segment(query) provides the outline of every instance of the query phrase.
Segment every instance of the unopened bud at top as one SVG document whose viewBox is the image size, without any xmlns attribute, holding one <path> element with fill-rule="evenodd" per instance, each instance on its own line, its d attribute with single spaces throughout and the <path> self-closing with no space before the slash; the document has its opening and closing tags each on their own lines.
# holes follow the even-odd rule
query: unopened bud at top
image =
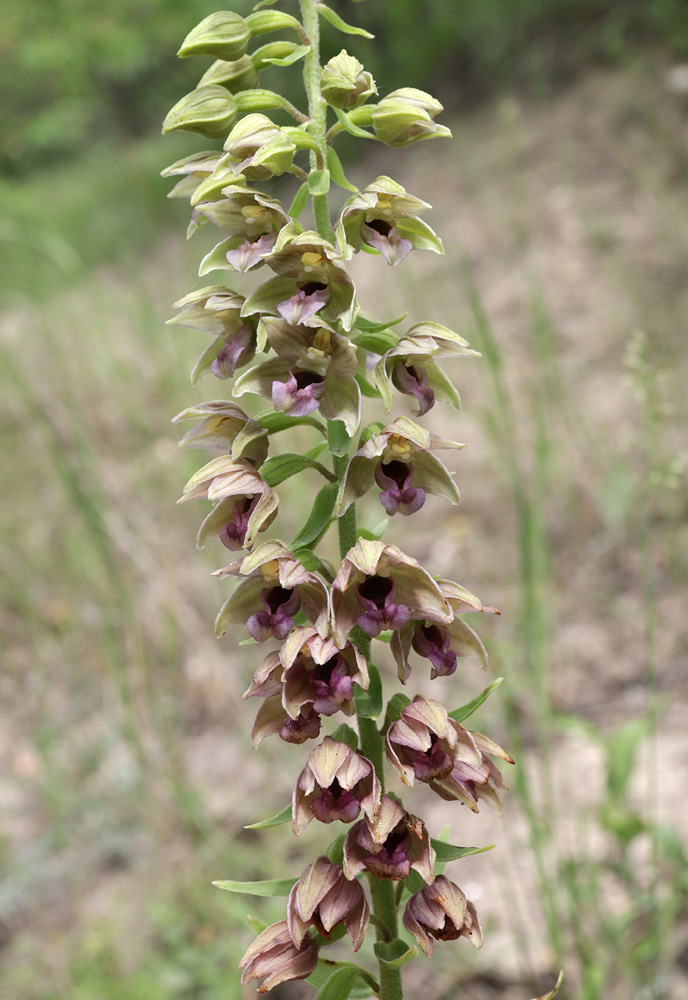
<svg viewBox="0 0 688 1000">
<path fill-rule="evenodd" d="M 362 64 L 355 58 L 350 55 L 343 49 L 338 55 L 329 60 L 321 72 L 321 89 L 324 98 L 331 106 L 342 109 L 352 109 L 360 106 L 372 95 L 378 92 L 371 74 L 365 70 Z"/>
<path fill-rule="evenodd" d="M 388 95 L 372 109 L 372 122 L 376 137 L 389 146 L 405 146 L 423 139 L 445 136 L 452 136 L 450 130 L 443 126 L 437 125 L 432 119 L 444 109 L 441 103 L 425 92 L 412 88 L 402 88 Z"/>
<path fill-rule="evenodd" d="M 205 18 L 187 35 L 178 53 L 180 59 L 193 55 L 210 55 L 222 60 L 233 61 L 244 55 L 251 33 L 249 26 L 241 16 L 231 11 L 218 11 Z"/>
</svg>

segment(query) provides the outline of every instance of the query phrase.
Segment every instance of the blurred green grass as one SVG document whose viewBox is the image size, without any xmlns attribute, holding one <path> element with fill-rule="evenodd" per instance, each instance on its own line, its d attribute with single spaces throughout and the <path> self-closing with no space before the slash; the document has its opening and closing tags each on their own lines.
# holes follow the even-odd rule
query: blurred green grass
<svg viewBox="0 0 688 1000">
<path fill-rule="evenodd" d="M 483 351 L 483 360 L 456 371 L 467 409 L 458 428 L 440 428 L 472 444 L 458 463 L 463 507 L 409 531 L 393 523 L 399 541 L 423 559 L 432 548 L 459 580 L 505 611 L 499 624 L 485 623 L 494 671 L 508 680 L 475 724 L 505 738 L 520 760 L 513 787 L 526 819 L 508 816 L 493 838 L 536 863 L 525 880 L 495 851 L 506 921 L 484 894 L 485 913 L 500 945 L 474 963 L 443 950 L 436 971 L 437 993 L 478 978 L 483 959 L 519 994 L 562 961 L 570 978 L 564 998 L 619 1000 L 684 988 L 678 954 L 688 889 L 681 836 L 666 823 L 667 793 L 653 797 L 664 745 L 649 736 L 659 715 L 679 756 L 681 727 L 669 709 L 686 709 L 678 684 L 687 643 L 683 602 L 688 555 L 683 480 L 685 271 L 681 107 L 658 86 L 663 64 L 649 74 L 594 75 L 547 107 L 507 99 L 455 124 L 456 147 L 357 166 L 361 180 L 387 169 L 438 206 L 448 257 L 412 260 L 399 272 L 368 266 L 358 277 L 364 306 L 397 316 L 403 307 L 455 326 Z M 199 510 L 172 505 L 201 456 L 177 452 L 169 418 L 194 400 L 224 395 L 216 382 L 189 389 L 187 373 L 201 347 L 195 333 L 164 328 L 170 302 L 192 286 L 200 249 L 182 240 L 184 208 L 166 201 L 157 170 L 185 150 L 184 142 L 155 140 L 96 149 L 83 159 L 0 187 L 7 262 L 0 277 L 0 349 L 6 378 L 0 443 L 8 493 L 0 511 L 4 700 L 16 707 L 0 741 L 7 777 L 0 783 L 3 823 L 0 929 L 5 950 L 4 993 L 12 1000 L 228 999 L 240 995 L 236 964 L 250 937 L 244 914 L 279 919 L 281 903 L 257 903 L 209 888 L 212 879 L 298 872 L 315 846 L 294 844 L 278 830 L 246 835 L 242 825 L 281 809 L 298 765 L 269 743 L 255 756 L 247 743 L 250 708 L 239 700 L 255 660 L 254 651 L 212 639 L 212 620 L 225 590 L 206 576 L 223 553 L 193 551 Z M 572 821 L 559 789 L 573 753 L 594 755 L 602 798 L 581 795 Z M 468 668 L 457 681 L 472 695 L 480 681 Z M 419 963 L 408 971 L 418 989 L 428 969 Z M 290 481 L 285 496 L 297 502 L 303 487 Z M 239 773 L 250 794 L 236 794 Z"/>
</svg>

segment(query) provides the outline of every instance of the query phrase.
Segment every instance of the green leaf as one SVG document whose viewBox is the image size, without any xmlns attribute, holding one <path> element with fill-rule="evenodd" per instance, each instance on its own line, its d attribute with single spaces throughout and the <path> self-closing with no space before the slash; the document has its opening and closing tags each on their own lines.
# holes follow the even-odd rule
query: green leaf
<svg viewBox="0 0 688 1000">
<path fill-rule="evenodd" d="M 299 218 L 307 204 L 309 194 L 308 185 L 305 181 L 298 189 L 288 210 L 289 217 L 295 220 Z"/>
<path fill-rule="evenodd" d="M 388 702 L 385 719 L 386 725 L 398 721 L 404 708 L 411 703 L 411 699 L 406 695 L 402 693 L 396 693 Z"/>
<path fill-rule="evenodd" d="M 385 354 L 389 350 L 396 346 L 398 338 L 393 334 L 380 331 L 372 333 L 362 333 L 354 338 L 353 343 L 357 346 L 381 355 Z"/>
<path fill-rule="evenodd" d="M 287 479 L 298 473 L 315 466 L 315 462 L 304 455 L 293 453 L 275 456 L 266 460 L 258 471 L 268 486 L 273 487 L 278 485 Z"/>
<path fill-rule="evenodd" d="M 333 108 L 339 121 L 346 131 L 355 136 L 361 138 L 372 139 L 376 139 L 376 136 L 371 133 L 366 131 L 355 124 L 344 111 L 338 108 Z"/>
<path fill-rule="evenodd" d="M 330 175 L 329 170 L 325 169 L 322 170 L 314 169 L 310 171 L 308 178 L 308 189 L 311 195 L 315 196 L 327 194 L 330 188 Z"/>
<path fill-rule="evenodd" d="M 245 829 L 261 829 L 268 828 L 280 825 L 290 821 L 292 817 L 292 805 L 290 804 L 281 811 L 268 819 L 244 826 Z"/>
<path fill-rule="evenodd" d="M 344 173 L 340 158 L 332 146 L 329 146 L 327 150 L 327 163 L 333 182 L 339 186 L 357 194 L 359 189 L 349 182 Z"/>
<path fill-rule="evenodd" d="M 354 986 L 349 996 L 352 1000 L 368 1000 L 373 993 L 379 992 L 379 984 L 375 976 L 368 972 L 363 970 L 351 963 L 337 962 L 320 958 L 316 968 L 306 981 L 319 990 L 331 976 L 333 971 L 346 968 L 355 970 L 362 981 Z M 374 989 L 368 984 L 373 984 Z"/>
<path fill-rule="evenodd" d="M 351 444 L 351 439 L 348 434 L 344 422 L 339 420 L 328 421 L 327 430 L 328 446 L 331 453 L 338 456 L 342 456 L 348 454 Z"/>
<path fill-rule="evenodd" d="M 265 58 L 262 62 L 281 67 L 286 67 L 293 64 L 306 56 L 309 52 L 311 47 L 308 45 L 303 45 L 295 48 L 289 55 L 279 58 Z"/>
<path fill-rule="evenodd" d="M 343 847 L 346 836 L 346 833 L 342 833 L 335 838 L 328 847 L 326 851 L 327 858 L 334 864 L 342 865 L 343 861 Z"/>
<path fill-rule="evenodd" d="M 607 756 L 607 790 L 611 799 L 618 802 L 624 797 L 633 768 L 637 751 L 642 740 L 647 737 L 649 730 L 647 716 L 631 720 L 617 729 L 606 742 Z"/>
<path fill-rule="evenodd" d="M 341 17 L 323 3 L 320 3 L 317 8 L 320 14 L 331 24 L 336 28 L 346 34 L 361 36 L 372 40 L 375 36 L 367 31 L 359 27 L 353 26 L 344 21 Z"/>
<path fill-rule="evenodd" d="M 397 325 L 407 317 L 408 313 L 404 313 L 399 317 L 393 320 L 381 322 L 369 319 L 359 313 L 355 323 L 355 328 L 367 333 L 377 333 Z"/>
<path fill-rule="evenodd" d="M 324 435 L 326 432 L 325 426 L 317 419 L 309 416 L 290 416 L 286 414 L 272 410 L 267 410 L 258 414 L 254 419 L 271 434 L 290 429 L 299 425 L 306 425 L 314 427 Z"/>
<path fill-rule="evenodd" d="M 294 878 L 252 882 L 222 881 L 215 881 L 211 884 L 217 887 L 231 892 L 248 894 L 265 897 L 287 896 L 298 879 Z"/>
<path fill-rule="evenodd" d="M 343 967 L 335 970 L 329 977 L 325 983 L 318 991 L 314 1000 L 348 1000 L 359 973 L 355 967 Z"/>
<path fill-rule="evenodd" d="M 253 915 L 249 914 L 246 917 L 247 922 L 256 935 L 260 934 L 266 929 L 268 925 L 263 921 Z"/>
<path fill-rule="evenodd" d="M 389 968 L 398 968 L 412 960 L 418 955 L 418 948 L 415 946 L 411 946 L 404 940 L 398 938 L 389 942 L 376 942 L 374 945 L 374 951 L 378 959 L 381 963 Z"/>
<path fill-rule="evenodd" d="M 420 874 L 412 869 L 408 876 L 402 881 L 404 891 L 411 895 L 412 895 L 422 890 L 426 884 L 424 880 Z"/>
<path fill-rule="evenodd" d="M 360 687 L 356 686 L 354 694 L 354 700 L 356 707 L 357 715 L 365 718 L 374 719 L 378 719 L 382 711 L 382 684 L 379 671 L 374 664 L 370 663 L 368 667 L 370 679 L 370 683 L 368 691 L 363 691 Z"/>
<path fill-rule="evenodd" d="M 480 848 L 472 847 L 460 847 L 449 844 L 444 841 L 432 838 L 430 843 L 436 853 L 436 862 L 444 864 L 471 855 L 483 853 L 491 850 L 496 846 L 493 844 Z"/>
<path fill-rule="evenodd" d="M 503 677 L 499 677 L 493 681 L 474 699 L 454 711 L 449 713 L 449 717 L 455 721 L 460 723 L 472 715 L 485 701 L 489 696 L 503 681 Z"/>
<path fill-rule="evenodd" d="M 328 526 L 331 520 L 337 496 L 339 483 L 327 483 L 321 489 L 314 500 L 311 512 L 307 520 L 292 541 L 290 548 L 306 547 L 317 541 Z"/>
<path fill-rule="evenodd" d="M 305 547 L 292 550 L 295 558 L 301 562 L 305 569 L 311 572 L 319 572 L 329 580 L 332 580 L 333 574 L 318 556 L 312 552 L 310 548 Z"/>
<path fill-rule="evenodd" d="M 380 398 L 380 394 L 379 390 L 370 384 L 365 377 L 365 375 L 360 372 L 356 374 L 355 379 L 359 386 L 362 395 L 368 398 Z"/>
<path fill-rule="evenodd" d="M 354 751 L 358 751 L 358 736 L 351 726 L 343 722 L 335 731 L 332 735 L 333 739 L 343 742 Z"/>
</svg>

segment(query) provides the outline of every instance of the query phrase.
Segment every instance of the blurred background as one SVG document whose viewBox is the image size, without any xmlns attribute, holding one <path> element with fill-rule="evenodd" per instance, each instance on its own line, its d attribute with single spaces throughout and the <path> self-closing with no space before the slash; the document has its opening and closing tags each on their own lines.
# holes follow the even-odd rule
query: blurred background
<svg viewBox="0 0 688 1000">
<path fill-rule="evenodd" d="M 413 521 L 392 520 L 388 536 L 437 573 L 456 579 L 503 613 L 478 625 L 490 652 L 490 677 L 465 660 L 454 677 L 429 684 L 417 669 L 411 684 L 453 707 L 475 696 L 493 676 L 505 681 L 469 724 L 505 744 L 517 759 L 502 819 L 484 809 L 478 816 L 414 790 L 412 806 L 437 833 L 448 824 L 452 843 L 498 846 L 449 868 L 482 915 L 487 941 L 479 954 L 463 942 L 438 947 L 432 966 L 422 958 L 405 968 L 408 997 L 526 1000 L 551 988 L 560 967 L 566 970 L 563 1000 L 682 1000 L 688 991 L 687 728 L 686 320 L 688 305 L 688 11 L 684 0 L 387 0 L 356 5 L 337 0 L 332 7 L 378 35 L 372 43 L 323 29 L 327 57 L 344 45 L 372 70 L 382 95 L 402 85 L 424 86 L 442 99 L 455 139 L 393 151 L 374 143 L 341 145 L 348 173 L 361 186 L 386 172 L 435 206 L 427 218 L 445 240 L 446 257 L 417 253 L 393 271 L 381 259 L 353 262 L 362 307 L 377 318 L 437 319 L 466 336 L 484 357 L 454 365 L 465 411 L 432 410 L 432 429 L 469 445 L 452 460 L 463 499 L 458 511 L 432 499 Z M 159 137 L 160 120 L 205 70 L 206 60 L 176 60 L 174 53 L 190 28 L 215 8 L 205 0 L 5 1 L 0 49 L 0 245 L 0 330 L 4 498 L 0 510 L 3 654 L 0 743 L 0 939 L 3 1000 L 232 1000 L 242 995 L 235 965 L 253 936 L 245 915 L 280 920 L 285 901 L 233 896 L 210 887 L 211 880 L 297 874 L 325 845 L 332 830 L 308 830 L 298 842 L 284 828 L 245 831 L 243 827 L 284 807 L 305 754 L 269 740 L 254 754 L 247 739 L 255 705 L 240 700 L 257 661 L 255 649 L 212 638 L 212 621 L 229 588 L 208 575 L 228 558 L 218 542 L 200 555 L 193 546 L 201 508 L 173 505 L 202 455 L 178 451 L 170 418 L 187 405 L 226 394 L 212 376 L 191 391 L 187 373 L 205 344 L 201 334 L 164 326 L 173 301 L 190 290 L 210 233 L 183 241 L 189 206 L 167 199 L 161 167 L 209 143 L 191 135 Z M 285 482 L 278 533 L 288 539 L 299 525 L 304 483 Z M 263 79 L 301 102 L 297 67 Z M 311 996 L 312 988 L 290 983 L 271 994 L 278 1000 Z M 372 528 L 383 513 L 372 499 L 360 516 Z"/>
</svg>

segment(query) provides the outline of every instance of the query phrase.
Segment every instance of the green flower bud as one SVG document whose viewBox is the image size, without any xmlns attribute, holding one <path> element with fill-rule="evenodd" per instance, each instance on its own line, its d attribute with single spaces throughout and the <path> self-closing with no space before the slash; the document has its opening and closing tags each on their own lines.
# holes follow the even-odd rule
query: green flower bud
<svg viewBox="0 0 688 1000">
<path fill-rule="evenodd" d="M 290 168 L 292 163 L 296 147 L 268 117 L 262 114 L 254 113 L 246 116 L 237 123 L 225 143 L 224 148 L 236 163 L 238 172 L 253 180 L 265 180 L 272 176 L 280 175 Z"/>
<path fill-rule="evenodd" d="M 331 59 L 324 67 L 321 76 L 321 87 L 323 96 L 329 105 L 342 109 L 350 109 L 360 106 L 373 94 L 377 93 L 376 85 L 370 73 L 364 70 L 363 65 L 355 58 L 350 55 L 343 49 L 339 54 Z"/>
<path fill-rule="evenodd" d="M 216 60 L 205 73 L 199 82 L 199 86 L 219 85 L 224 87 L 233 93 L 244 90 L 255 88 L 259 81 L 259 74 L 252 60 L 247 54 L 237 60 L 230 62 L 222 60 Z"/>
<path fill-rule="evenodd" d="M 169 112 L 164 121 L 162 129 L 163 135 L 175 130 L 186 130 L 198 132 L 210 138 L 219 138 L 225 136 L 233 124 L 237 112 L 236 105 L 230 93 L 222 86 L 202 86 L 183 97 Z"/>
<path fill-rule="evenodd" d="M 452 135 L 449 129 L 434 123 L 433 119 L 444 107 L 429 94 L 414 88 L 402 88 L 387 96 L 372 109 L 372 122 L 376 137 L 388 145 L 396 147 L 406 146 L 419 140 Z"/>
<path fill-rule="evenodd" d="M 251 33 L 249 26 L 241 16 L 231 11 L 218 11 L 207 17 L 188 34 L 177 54 L 181 58 L 199 54 L 213 56 L 219 59 L 230 61 L 237 60 L 244 55 Z"/>
</svg>

